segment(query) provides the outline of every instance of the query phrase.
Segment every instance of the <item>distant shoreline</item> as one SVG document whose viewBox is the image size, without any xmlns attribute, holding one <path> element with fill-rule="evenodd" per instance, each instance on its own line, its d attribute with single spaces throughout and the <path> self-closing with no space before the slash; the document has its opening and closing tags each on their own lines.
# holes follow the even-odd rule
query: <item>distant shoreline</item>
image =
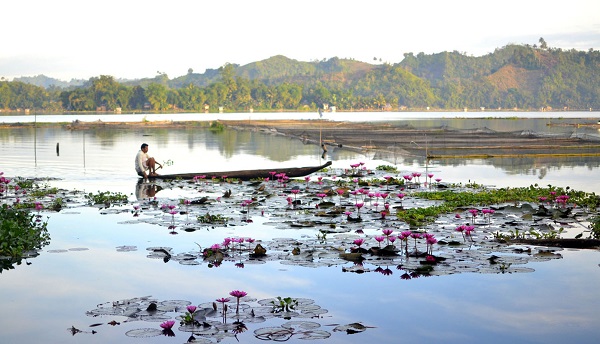
<svg viewBox="0 0 600 344">
<path fill-rule="evenodd" d="M 66 130 L 79 131 L 102 129 L 155 128 L 189 128 L 198 127 L 207 128 L 255 131 L 267 135 L 277 135 L 299 140 L 306 144 L 322 145 L 324 152 L 333 149 L 342 149 L 362 152 L 377 151 L 384 154 L 411 156 L 432 159 L 501 158 L 518 157 L 522 158 L 549 157 L 571 157 L 600 156 L 600 141 L 566 137 L 551 137 L 509 132 L 497 132 L 480 129 L 461 130 L 446 128 L 416 128 L 410 125 L 394 126 L 384 122 L 355 122 L 312 119 L 308 120 L 286 119 L 268 120 L 162 121 L 126 122 L 107 122 L 101 121 L 87 122 L 79 121 L 55 123 L 0 123 L 0 128 L 32 127 L 34 125 L 42 127 L 62 127 Z"/>
<path fill-rule="evenodd" d="M 0 118 L 3 116 L 24 116 L 47 115 L 125 115 L 129 114 L 136 115 L 177 114 L 206 114 L 210 115 L 221 114 L 242 114 L 240 113 L 255 114 L 298 113 L 318 113 L 318 109 L 300 110 L 296 109 L 284 110 L 241 112 L 232 111 L 216 112 L 178 111 L 143 111 L 137 110 L 116 112 L 114 111 L 62 111 L 58 112 L 54 111 L 30 110 L 27 112 L 23 110 L 19 111 L 12 111 L 0 109 Z M 483 110 L 474 108 L 470 109 L 438 109 L 412 108 L 411 109 L 390 111 L 373 110 L 371 109 L 340 110 L 323 112 L 324 115 L 336 113 L 437 113 L 500 113 L 504 112 L 515 113 L 563 113 L 586 112 L 600 112 L 600 109 L 554 109 L 550 110 L 518 109 L 487 109 Z"/>
</svg>

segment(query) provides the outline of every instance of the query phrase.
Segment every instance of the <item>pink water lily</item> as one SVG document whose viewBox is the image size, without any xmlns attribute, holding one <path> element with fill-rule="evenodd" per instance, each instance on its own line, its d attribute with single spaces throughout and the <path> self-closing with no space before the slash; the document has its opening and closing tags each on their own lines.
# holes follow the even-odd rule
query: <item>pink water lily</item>
<svg viewBox="0 0 600 344">
<path fill-rule="evenodd" d="M 464 239 L 466 242 L 466 237 L 469 237 L 472 241 L 471 233 L 474 231 L 475 227 L 471 225 L 463 225 L 456 227 L 455 231 L 457 231 L 461 233 L 463 237 L 463 241 Z"/>
<path fill-rule="evenodd" d="M 432 181 L 432 179 L 434 175 L 433 173 L 428 173 L 427 176 L 429 179 L 429 187 L 431 187 Z"/>
<path fill-rule="evenodd" d="M 390 240 L 390 236 L 393 232 L 393 230 L 391 229 L 383 229 L 382 232 L 386 237 L 387 242 L 389 245 Z"/>
<path fill-rule="evenodd" d="M 472 232 L 474 231 L 475 227 L 473 226 L 466 226 L 465 231 L 464 229 L 465 236 L 469 237 L 471 240 L 472 241 L 473 241 L 472 236 Z"/>
<path fill-rule="evenodd" d="M 298 200 L 297 199 L 297 196 L 300 191 L 299 189 L 293 189 L 292 188 L 291 193 L 294 194 L 294 201 Z"/>
<path fill-rule="evenodd" d="M 417 232 L 412 232 L 410 235 L 410 237 L 414 239 L 415 246 L 414 244 L 415 249 L 415 253 L 417 253 L 418 252 L 417 247 L 417 239 L 420 239 L 422 236 L 422 234 Z"/>
<path fill-rule="evenodd" d="M 247 293 L 244 291 L 234 290 L 229 293 L 230 295 L 239 299 L 239 298 L 247 296 Z"/>
<path fill-rule="evenodd" d="M 433 249 L 433 245 L 437 243 L 437 239 L 432 235 L 426 238 L 427 252 L 427 253 L 432 254 Z"/>
<path fill-rule="evenodd" d="M 358 216 L 360 217 L 360 210 L 364 205 L 364 203 L 356 203 L 355 205 L 357 209 Z"/>
<path fill-rule="evenodd" d="M 397 196 L 400 201 L 400 206 L 403 207 L 403 200 L 406 195 L 403 193 L 398 193 Z"/>
<path fill-rule="evenodd" d="M 245 291 L 235 290 L 228 293 L 232 296 L 237 298 L 236 314 L 240 313 L 239 312 L 239 306 L 240 298 L 244 297 L 248 294 Z"/>
<path fill-rule="evenodd" d="M 165 321 L 159 325 L 161 326 L 160 327 L 164 329 L 170 329 L 174 326 L 175 322 L 174 320 L 167 320 L 169 321 Z"/>
<path fill-rule="evenodd" d="M 360 248 L 360 246 L 364 243 L 364 239 L 362 238 L 358 238 L 360 239 L 356 239 L 352 242 Z"/>
<path fill-rule="evenodd" d="M 469 212 L 471 214 L 472 218 L 472 222 L 475 223 L 475 219 L 477 216 L 479 211 L 477 210 L 479 209 L 470 209 Z"/>
</svg>

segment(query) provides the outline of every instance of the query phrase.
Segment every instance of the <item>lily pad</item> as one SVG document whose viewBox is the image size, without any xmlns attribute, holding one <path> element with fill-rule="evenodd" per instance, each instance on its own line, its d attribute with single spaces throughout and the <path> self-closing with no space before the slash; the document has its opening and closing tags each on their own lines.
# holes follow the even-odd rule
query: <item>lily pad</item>
<svg viewBox="0 0 600 344">
<path fill-rule="evenodd" d="M 140 338 L 145 338 L 154 337 L 162 335 L 162 330 L 154 328 L 139 328 L 141 329 L 137 329 L 131 330 L 126 332 L 125 335 L 129 337 Z"/>
</svg>

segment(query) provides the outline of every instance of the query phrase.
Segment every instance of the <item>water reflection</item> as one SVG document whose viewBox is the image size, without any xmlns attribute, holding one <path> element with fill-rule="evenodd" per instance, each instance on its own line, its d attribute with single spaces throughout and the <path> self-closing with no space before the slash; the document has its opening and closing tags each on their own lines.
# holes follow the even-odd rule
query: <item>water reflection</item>
<svg viewBox="0 0 600 344">
<path fill-rule="evenodd" d="M 185 254 L 198 251 L 197 243 L 219 242 L 226 236 L 250 236 L 262 239 L 285 238 L 289 241 L 314 238 L 314 232 L 303 228 L 295 229 L 266 226 L 267 219 L 256 214 L 254 219 L 265 219 L 244 225 L 207 229 L 170 236 L 163 227 L 140 221 L 133 222 L 129 211 L 102 216 L 96 207 L 66 208 L 59 213 L 50 213 L 49 229 L 52 236 L 51 245 L 29 264 L 0 274 L 0 301 L 3 305 L 0 320 L 5 326 L 0 334 L 0 342 L 72 342 L 70 327 L 97 334 L 78 333 L 76 337 L 87 342 L 137 343 L 140 339 L 124 335 L 143 328 L 153 328 L 160 331 L 160 322 L 125 321 L 125 316 L 93 316 L 85 312 L 99 308 L 98 303 L 111 302 L 151 294 L 159 300 L 188 300 L 198 305 L 226 296 L 230 290 L 244 290 L 257 300 L 280 297 L 308 298 L 328 308 L 329 312 L 309 321 L 320 323 L 322 327 L 335 324 L 355 332 L 354 322 L 377 327 L 351 336 L 344 332 L 333 332 L 334 326 L 324 328 L 331 334 L 329 341 L 350 343 L 442 342 L 446 343 L 507 342 L 564 342 L 593 343 L 599 336 L 596 287 L 600 281 L 597 250 L 582 251 L 564 250 L 562 259 L 529 263 L 536 272 L 512 274 L 466 274 L 429 278 L 406 279 L 403 270 L 383 265 L 380 274 L 343 273 L 340 266 L 311 268 L 272 261 L 239 269 L 233 264 L 224 264 L 216 270 L 204 264 L 190 265 L 173 262 L 164 264 L 148 257 L 150 245 L 170 246 L 182 261 Z M 253 331 L 263 325 L 243 321 L 251 331 L 239 336 L 244 342 L 261 343 L 263 338 L 256 338 Z M 167 338 L 160 336 L 144 339 L 144 343 L 163 343 Z M 411 325 L 398 331 L 398 322 Z M 33 332 L 31 320 L 33 309 L 36 315 Z M 188 338 L 173 330 L 179 340 Z M 327 260 L 326 256 L 315 256 L 320 260 Z M 159 215 L 149 211 L 150 218 Z M 104 325 L 89 328 L 98 322 Z M 119 325 L 108 325 L 115 320 Z M 311 247 L 301 250 L 308 253 Z"/>
<path fill-rule="evenodd" d="M 138 180 L 135 186 L 135 193 L 137 200 L 151 199 L 155 197 L 157 193 L 163 189 L 162 187 L 158 185 L 154 182 L 149 181 L 142 178 L 138 178 Z"/>
<path fill-rule="evenodd" d="M 271 167 L 288 167 L 320 164 L 326 158 L 334 161 L 334 168 L 346 168 L 357 161 L 367 161 L 372 169 L 379 165 L 395 165 L 400 172 L 429 170 L 446 181 L 463 182 L 472 181 L 501 186 L 515 185 L 526 186 L 536 183 L 570 187 L 587 191 L 600 192 L 600 186 L 589 182 L 594 170 L 600 166 L 600 161 L 594 157 L 543 157 L 475 159 L 463 160 L 451 159 L 429 160 L 427 165 L 424 157 L 405 156 L 399 152 L 387 153 L 368 151 L 356 152 L 333 146 L 328 147 L 327 155 L 323 157 L 323 150 L 317 145 L 305 145 L 299 140 L 259 132 L 230 130 L 215 132 L 202 128 L 174 128 L 168 129 L 136 127 L 127 129 L 98 128 L 88 131 L 71 131 L 58 127 L 41 127 L 36 130 L 32 128 L 0 129 L 0 153 L 5 164 L 1 169 L 8 175 L 31 177 L 54 177 L 63 179 L 63 185 L 84 185 L 85 189 L 95 191 L 102 188 L 129 193 L 131 183 L 136 177 L 131 162 L 141 142 L 149 142 L 153 148 L 153 154 L 160 163 L 172 159 L 173 165 L 166 168 L 163 173 L 189 173 Z M 56 154 L 56 146 L 60 144 L 60 154 Z"/>
</svg>

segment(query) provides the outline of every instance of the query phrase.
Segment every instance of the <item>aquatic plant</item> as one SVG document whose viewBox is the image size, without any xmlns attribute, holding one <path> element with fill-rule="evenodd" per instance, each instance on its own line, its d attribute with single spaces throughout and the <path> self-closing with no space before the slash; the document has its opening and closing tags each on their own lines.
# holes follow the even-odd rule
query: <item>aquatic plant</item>
<svg viewBox="0 0 600 344">
<path fill-rule="evenodd" d="M 325 243 L 327 240 L 327 232 L 320 230 L 319 229 L 319 233 L 316 234 L 317 240 L 321 243 Z"/>
<path fill-rule="evenodd" d="M 591 231 L 590 238 L 596 239 L 600 239 L 600 216 L 596 215 L 598 216 L 591 217 L 589 227 Z"/>
<path fill-rule="evenodd" d="M 364 205 L 364 203 L 356 203 L 355 206 L 357 209 L 357 215 L 360 219 L 360 210 Z"/>
<path fill-rule="evenodd" d="M 442 204 L 435 206 L 419 208 L 400 209 L 396 214 L 397 218 L 402 221 L 406 222 L 412 228 L 417 228 L 429 223 L 433 222 L 438 216 L 442 214 L 449 213 L 455 210 L 456 208 L 450 204 Z"/>
<path fill-rule="evenodd" d="M 471 233 L 473 232 L 475 227 L 471 225 L 464 224 L 464 225 L 457 226 L 455 229 L 455 231 L 460 232 L 462 236 L 464 241 L 468 238 L 472 239 Z"/>
<path fill-rule="evenodd" d="M 310 176 L 305 176 L 304 178 L 306 186 L 306 188 L 307 190 L 309 186 L 309 182 L 311 178 Z"/>
<path fill-rule="evenodd" d="M 226 303 L 227 303 L 231 300 L 228 298 L 220 298 L 215 301 L 221 303 L 222 311 L 222 317 L 223 323 L 226 323 L 226 319 L 227 307 Z"/>
<path fill-rule="evenodd" d="M 327 194 L 325 193 L 317 193 L 316 196 L 321 198 L 321 202 L 323 202 L 325 197 L 327 197 Z"/>
<path fill-rule="evenodd" d="M 292 188 L 291 193 L 294 194 L 294 204 L 298 203 L 297 202 L 297 196 L 300 190 L 298 189 L 293 189 Z"/>
<path fill-rule="evenodd" d="M 231 296 L 236 297 L 237 301 L 236 310 L 236 314 L 240 313 L 239 312 L 240 297 L 241 298 L 247 296 L 247 294 L 245 291 L 235 290 L 229 293 Z"/>
<path fill-rule="evenodd" d="M 428 233 L 424 233 L 423 236 L 425 237 L 426 241 L 426 251 L 428 255 L 432 255 L 433 253 L 433 245 L 437 243 L 437 239 L 435 238 L 433 234 Z M 434 260 L 435 262 L 435 257 Z"/>
<path fill-rule="evenodd" d="M 383 229 L 382 232 L 386 238 L 388 245 L 389 243 L 389 239 L 390 235 L 394 232 L 393 231 L 392 229 Z"/>
<path fill-rule="evenodd" d="M 47 221 L 43 221 L 39 212 L 42 208 L 42 204 L 38 203 L 37 208 L 38 214 L 33 214 L 26 210 L 12 208 L 6 204 L 0 205 L 0 256 L 17 257 L 21 257 L 25 251 L 41 249 L 44 246 L 49 244 L 50 238 L 47 228 Z"/>
<path fill-rule="evenodd" d="M 96 194 L 92 193 L 88 193 L 85 197 L 87 199 L 88 203 L 92 205 L 103 204 L 108 207 L 114 204 L 119 203 L 126 203 L 128 200 L 128 196 L 119 192 L 102 191 L 98 191 Z"/>
<path fill-rule="evenodd" d="M 213 132 L 223 132 L 225 129 L 225 127 L 221 122 L 217 121 L 211 121 L 208 129 Z"/>
<path fill-rule="evenodd" d="M 422 234 L 417 232 L 412 232 L 410 235 L 410 237 L 414 239 L 415 256 L 418 252 L 417 247 L 417 239 L 420 239 L 422 236 Z"/>
<path fill-rule="evenodd" d="M 359 250 L 361 249 L 361 245 L 364 243 L 364 239 L 363 238 L 360 238 L 353 240 L 353 244 L 357 245 Z"/>
<path fill-rule="evenodd" d="M 336 193 L 338 194 L 340 201 L 340 207 L 342 204 L 342 197 L 346 191 L 346 189 L 341 188 L 337 188 L 339 189 L 336 189 Z"/>
<path fill-rule="evenodd" d="M 172 329 L 173 325 L 174 327 L 175 321 L 173 320 L 167 320 L 160 324 L 160 327 L 164 329 Z"/>
<path fill-rule="evenodd" d="M 283 298 L 277 295 L 276 300 L 272 301 L 271 300 L 272 307 L 273 305 L 272 313 L 274 313 L 289 312 L 293 310 L 298 306 L 298 302 L 297 299 L 294 299 L 290 297 Z"/>
<path fill-rule="evenodd" d="M 206 213 L 206 214 L 197 216 L 197 220 L 201 223 L 222 224 L 228 222 L 229 218 L 223 215 L 219 214 L 215 214 Z"/>
<path fill-rule="evenodd" d="M 395 166 L 389 165 L 378 165 L 375 169 L 379 171 L 392 172 L 397 172 L 397 168 Z"/>
<path fill-rule="evenodd" d="M 197 307 L 193 305 L 189 305 L 186 307 L 186 311 L 187 310 L 181 318 L 180 324 L 183 325 L 193 325 L 195 326 L 200 325 L 198 321 L 194 319 L 194 314 L 196 311 Z"/>
<path fill-rule="evenodd" d="M 243 200 L 241 204 L 242 210 L 242 212 L 244 212 L 244 208 L 246 208 L 245 213 L 246 211 L 246 218 L 249 219 L 250 215 L 250 205 L 253 204 L 254 200 L 250 199 L 246 199 L 248 200 Z"/>
</svg>

